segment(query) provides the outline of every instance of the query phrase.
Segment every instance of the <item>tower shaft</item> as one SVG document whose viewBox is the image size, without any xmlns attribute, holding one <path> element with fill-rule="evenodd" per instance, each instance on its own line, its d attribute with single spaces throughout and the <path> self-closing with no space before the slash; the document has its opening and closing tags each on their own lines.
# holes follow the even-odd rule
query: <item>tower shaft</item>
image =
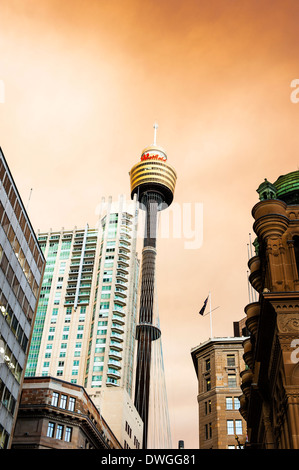
<svg viewBox="0 0 299 470">
<path fill-rule="evenodd" d="M 150 374 L 152 341 L 156 339 L 160 336 L 160 331 L 152 324 L 153 318 L 154 297 L 156 254 L 156 239 L 157 221 L 158 205 L 162 202 L 162 198 L 156 193 L 145 193 L 141 202 L 144 206 L 146 219 L 144 238 L 144 244 L 142 254 L 141 288 L 140 299 L 139 324 L 137 328 L 137 339 L 138 341 L 137 354 L 136 384 L 135 389 L 135 406 L 141 417 L 144 423 L 143 440 L 143 447 L 147 448 L 148 420 L 149 404 L 150 382 Z"/>
<path fill-rule="evenodd" d="M 156 252 L 156 239 L 158 212 L 164 210 L 172 203 L 177 176 L 175 171 L 167 162 L 167 157 L 165 151 L 156 145 L 156 132 L 155 135 L 155 143 L 142 151 L 141 161 L 133 166 L 130 172 L 131 194 L 132 200 L 136 195 L 145 213 L 146 219 L 142 260 L 139 323 L 136 328 L 137 350 L 136 378 L 135 387 L 135 406 L 144 423 L 143 440 L 143 448 L 147 448 L 148 438 L 148 425 L 151 371 L 152 342 L 161 336 L 161 330 L 154 324 L 155 276 Z"/>
</svg>

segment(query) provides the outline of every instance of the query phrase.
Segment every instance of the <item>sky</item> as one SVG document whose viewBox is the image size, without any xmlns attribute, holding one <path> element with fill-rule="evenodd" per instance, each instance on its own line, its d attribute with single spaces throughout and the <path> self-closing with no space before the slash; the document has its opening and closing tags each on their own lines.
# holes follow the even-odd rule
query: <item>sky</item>
<svg viewBox="0 0 299 470">
<path fill-rule="evenodd" d="M 117 200 L 121 194 L 130 199 L 129 171 L 140 159 L 142 150 L 154 141 L 153 123 L 158 122 L 157 143 L 166 150 L 169 164 L 175 168 L 178 176 L 173 206 L 168 209 L 170 217 L 182 217 L 183 222 L 160 236 L 157 246 L 157 285 L 165 371 L 173 444 L 176 448 L 178 440 L 184 440 L 186 448 L 198 448 L 197 379 L 190 350 L 211 337 L 209 314 L 203 317 L 197 314 L 211 291 L 213 337 L 233 336 L 233 322 L 244 318 L 244 308 L 249 302 L 247 276 L 248 248 L 249 238 L 254 239 L 252 208 L 258 201 L 257 187 L 266 178 L 272 183 L 281 175 L 298 169 L 299 73 L 298 0 L 63 0 L 0 0 L 0 144 L 36 232 L 97 225 L 97 207 L 103 197 Z M 160 219 L 160 228 L 168 219 L 165 210 Z"/>
</svg>

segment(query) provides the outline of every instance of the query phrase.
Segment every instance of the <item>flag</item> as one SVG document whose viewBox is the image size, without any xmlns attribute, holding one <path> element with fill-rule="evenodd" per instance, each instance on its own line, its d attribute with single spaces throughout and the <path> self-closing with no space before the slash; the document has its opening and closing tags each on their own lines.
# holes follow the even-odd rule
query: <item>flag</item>
<svg viewBox="0 0 299 470">
<path fill-rule="evenodd" d="M 200 315 L 203 315 L 206 307 L 209 296 L 205 299 L 203 306 L 199 312 Z"/>
</svg>

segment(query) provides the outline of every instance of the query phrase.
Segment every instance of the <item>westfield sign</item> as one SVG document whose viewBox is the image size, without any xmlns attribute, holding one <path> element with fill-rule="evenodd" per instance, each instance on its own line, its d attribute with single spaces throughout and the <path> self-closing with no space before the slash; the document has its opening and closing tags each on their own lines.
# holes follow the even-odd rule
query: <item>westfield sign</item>
<svg viewBox="0 0 299 470">
<path fill-rule="evenodd" d="M 152 160 L 156 160 L 165 162 L 167 160 L 166 156 L 158 154 L 148 153 L 141 155 L 141 161 Z"/>
</svg>

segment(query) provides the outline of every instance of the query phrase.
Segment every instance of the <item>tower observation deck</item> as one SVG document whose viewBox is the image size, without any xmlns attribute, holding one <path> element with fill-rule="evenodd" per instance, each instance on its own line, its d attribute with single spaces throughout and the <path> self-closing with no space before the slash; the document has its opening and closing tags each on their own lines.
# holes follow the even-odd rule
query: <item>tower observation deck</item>
<svg viewBox="0 0 299 470">
<path fill-rule="evenodd" d="M 157 340 L 162 335 L 159 326 L 153 324 L 153 316 L 155 289 L 155 279 L 157 224 L 158 212 L 168 208 L 173 200 L 174 193 L 177 176 L 175 171 L 167 162 L 167 156 L 164 150 L 155 144 L 145 148 L 142 152 L 140 161 L 132 167 L 130 172 L 131 198 L 136 194 L 141 207 L 145 212 L 145 228 L 142 254 L 141 283 L 139 315 L 139 323 L 136 328 L 137 350 L 136 380 L 135 387 L 135 406 L 144 423 L 143 448 L 147 448 L 148 438 L 149 404 L 152 346 L 152 342 Z"/>
</svg>

